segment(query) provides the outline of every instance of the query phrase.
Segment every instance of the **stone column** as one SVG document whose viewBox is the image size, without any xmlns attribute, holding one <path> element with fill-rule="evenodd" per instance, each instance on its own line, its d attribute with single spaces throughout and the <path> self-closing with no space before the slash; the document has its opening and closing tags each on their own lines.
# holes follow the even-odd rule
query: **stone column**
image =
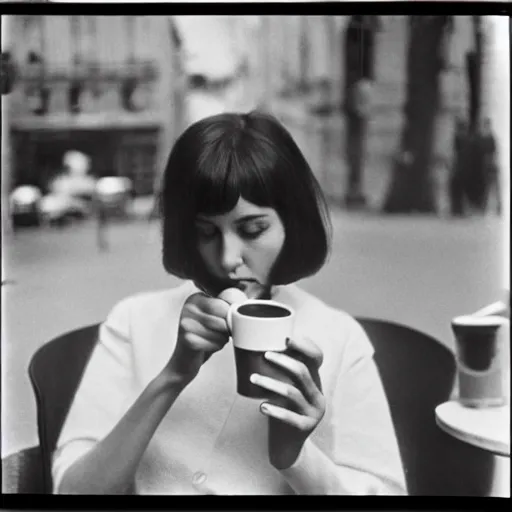
<svg viewBox="0 0 512 512">
<path fill-rule="evenodd" d="M 181 56 L 182 49 L 177 46 L 178 42 L 173 36 L 173 29 L 178 37 L 184 37 L 178 30 L 173 16 L 152 16 L 152 27 L 154 42 L 153 47 L 156 53 L 156 58 L 159 71 L 155 102 L 158 106 L 157 110 L 161 124 L 160 142 L 158 150 L 155 181 L 155 190 L 158 190 L 161 176 L 164 170 L 170 150 L 174 142 L 184 128 L 184 95 L 185 81 Z"/>
</svg>

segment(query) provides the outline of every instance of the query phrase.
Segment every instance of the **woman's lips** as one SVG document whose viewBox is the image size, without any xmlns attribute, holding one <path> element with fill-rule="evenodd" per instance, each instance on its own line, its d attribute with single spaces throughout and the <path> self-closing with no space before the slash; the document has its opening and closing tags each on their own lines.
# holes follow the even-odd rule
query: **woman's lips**
<svg viewBox="0 0 512 512">
<path fill-rule="evenodd" d="M 251 279 L 245 279 L 243 280 L 237 280 L 234 284 L 234 286 L 242 291 L 250 298 L 255 298 L 261 293 L 262 286 L 257 280 Z"/>
<path fill-rule="evenodd" d="M 248 279 L 244 279 L 242 280 L 238 280 L 234 282 L 234 287 L 238 288 L 242 290 L 243 290 L 250 286 L 255 284 L 259 284 L 256 280 Z"/>
</svg>

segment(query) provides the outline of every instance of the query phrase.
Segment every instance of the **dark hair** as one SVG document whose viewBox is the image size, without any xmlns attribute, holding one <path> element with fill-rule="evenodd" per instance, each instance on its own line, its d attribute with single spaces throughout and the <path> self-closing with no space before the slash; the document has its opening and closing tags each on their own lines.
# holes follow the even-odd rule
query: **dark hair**
<svg viewBox="0 0 512 512">
<path fill-rule="evenodd" d="M 176 141 L 171 151 L 164 173 L 160 199 L 160 209 L 162 217 L 163 265 L 167 272 L 181 278 L 193 280 L 204 288 L 211 278 L 197 250 L 194 222 L 197 214 L 216 215 L 229 212 L 235 207 L 240 197 L 259 206 L 274 208 L 285 226 L 285 240 L 283 248 L 272 270 L 270 278 L 272 284 L 287 284 L 314 274 L 324 265 L 330 250 L 331 226 L 328 209 L 319 185 L 305 158 L 287 130 L 271 115 L 254 111 L 247 114 L 224 113 L 203 119 L 191 125 Z"/>
</svg>

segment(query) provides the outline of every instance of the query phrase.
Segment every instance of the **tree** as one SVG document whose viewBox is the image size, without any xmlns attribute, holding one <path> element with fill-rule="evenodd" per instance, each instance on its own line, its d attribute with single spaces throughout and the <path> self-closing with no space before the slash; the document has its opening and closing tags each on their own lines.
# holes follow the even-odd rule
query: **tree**
<svg viewBox="0 0 512 512">
<path fill-rule="evenodd" d="M 403 125 L 401 140 L 401 157 L 395 160 L 391 181 L 383 208 L 386 213 L 408 213 L 413 211 L 431 213 L 436 211 L 435 192 L 432 171 L 434 160 L 434 147 L 437 116 L 441 105 L 441 97 L 440 76 L 445 64 L 444 60 L 447 35 L 453 26 L 453 18 L 449 16 L 409 16 L 408 37 L 406 101 L 404 112 L 405 121 Z"/>
</svg>

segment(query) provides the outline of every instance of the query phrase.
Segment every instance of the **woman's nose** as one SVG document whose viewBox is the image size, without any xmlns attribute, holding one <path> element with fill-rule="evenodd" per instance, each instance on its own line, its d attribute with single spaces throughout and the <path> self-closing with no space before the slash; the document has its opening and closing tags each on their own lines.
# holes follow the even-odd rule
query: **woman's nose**
<svg viewBox="0 0 512 512">
<path fill-rule="evenodd" d="M 243 245 L 237 236 L 227 235 L 223 238 L 220 261 L 223 271 L 229 274 L 241 265 L 243 261 L 242 253 Z"/>
</svg>

